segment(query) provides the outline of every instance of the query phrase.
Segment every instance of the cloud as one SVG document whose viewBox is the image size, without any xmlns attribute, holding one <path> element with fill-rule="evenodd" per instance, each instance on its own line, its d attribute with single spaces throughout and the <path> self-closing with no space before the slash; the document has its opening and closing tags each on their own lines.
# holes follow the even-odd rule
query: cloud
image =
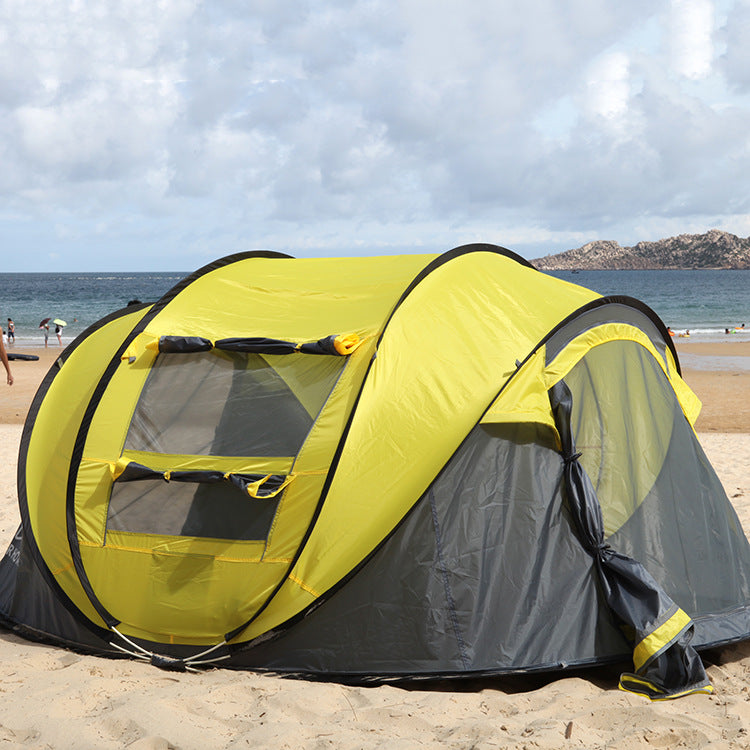
<svg viewBox="0 0 750 750">
<path fill-rule="evenodd" d="M 616 227 L 658 227 L 677 216 L 710 215 L 712 223 L 743 219 L 748 208 L 741 185 L 750 164 L 747 30 L 750 20 L 748 4 L 728 0 L 726 24 L 715 30 L 717 14 L 711 1 L 532 0 L 523 4 L 421 0 L 333 2 L 164 0 L 111 5 L 79 0 L 62 6 L 28 0 L 3 6 L 7 21 L 0 37 L 0 185 L 7 235 L 22 221 L 41 223 L 40 237 L 64 237 L 55 228 L 70 222 L 83 253 L 109 239 L 147 262 L 185 252 L 212 255 L 251 246 L 357 247 L 365 230 L 383 247 L 444 246 L 495 227 L 529 246 L 586 233 L 598 234 Z"/>
<path fill-rule="evenodd" d="M 721 31 L 720 37 L 726 45 L 726 50 L 720 59 L 719 64 L 730 86 L 739 92 L 750 93 L 750 38 L 750 2 L 738 2 L 731 8 L 724 26 Z"/>
<path fill-rule="evenodd" d="M 669 18 L 669 24 L 671 63 L 673 70 L 690 79 L 703 79 L 710 74 L 714 59 L 714 44 L 713 40 L 714 20 L 714 4 L 709 0 L 672 0 Z"/>
<path fill-rule="evenodd" d="M 629 105 L 630 91 L 629 58 L 625 53 L 617 51 L 605 54 L 594 62 L 589 70 L 586 83 L 587 88 L 586 105 L 592 115 L 612 120 L 620 117 L 626 113 Z"/>
</svg>

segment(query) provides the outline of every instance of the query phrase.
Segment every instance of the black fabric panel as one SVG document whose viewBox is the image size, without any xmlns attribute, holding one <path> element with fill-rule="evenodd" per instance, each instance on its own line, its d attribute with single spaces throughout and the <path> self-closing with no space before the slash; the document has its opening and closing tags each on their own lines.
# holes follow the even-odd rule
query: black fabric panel
<svg viewBox="0 0 750 750">
<path fill-rule="evenodd" d="M 742 606 L 722 613 L 693 617 L 694 627 L 693 645 L 699 650 L 746 640 L 750 637 L 750 606 Z"/>
<path fill-rule="evenodd" d="M 8 613 L 11 611 L 14 594 L 17 586 L 17 575 L 20 562 L 23 533 L 22 525 L 17 531 L 14 537 L 0 562 L 0 613 Z"/>
<path fill-rule="evenodd" d="M 476 427 L 457 454 L 399 528 L 350 580 L 306 617 L 275 637 L 234 655 L 236 664 L 292 672 L 407 675 L 424 673 L 513 671 L 525 668 L 558 668 L 562 665 L 628 655 L 627 644 L 602 607 L 591 560 L 572 533 L 561 491 L 562 462 L 539 427 L 490 425 Z"/>
</svg>

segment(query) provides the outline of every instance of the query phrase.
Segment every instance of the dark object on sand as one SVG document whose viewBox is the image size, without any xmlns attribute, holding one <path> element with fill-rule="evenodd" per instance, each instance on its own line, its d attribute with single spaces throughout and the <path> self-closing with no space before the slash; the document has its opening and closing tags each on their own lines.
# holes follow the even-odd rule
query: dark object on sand
<svg viewBox="0 0 750 750">
<path fill-rule="evenodd" d="M 36 361 L 40 358 L 36 355 L 34 355 L 8 352 L 7 354 L 8 360 L 13 361 Z"/>
</svg>

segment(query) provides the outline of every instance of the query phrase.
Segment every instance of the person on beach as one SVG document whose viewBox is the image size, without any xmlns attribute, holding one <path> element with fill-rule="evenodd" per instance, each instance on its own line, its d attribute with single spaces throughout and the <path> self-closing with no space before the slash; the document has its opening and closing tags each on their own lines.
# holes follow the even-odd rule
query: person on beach
<svg viewBox="0 0 750 750">
<path fill-rule="evenodd" d="M 7 375 L 7 385 L 12 386 L 14 381 L 4 344 L 0 338 L 0 359 L 2 363 L 5 368 Z"/>
<path fill-rule="evenodd" d="M 8 339 L 8 344 L 15 344 L 15 326 L 14 321 L 10 318 L 7 319 L 8 325 L 8 331 L 7 335 Z"/>
<path fill-rule="evenodd" d="M 43 327 L 44 341 L 45 348 L 49 347 L 48 346 L 49 330 L 49 325 L 45 323 Z"/>
<path fill-rule="evenodd" d="M 61 329 L 60 325 L 56 324 L 55 331 L 58 341 L 60 346 L 62 346 L 62 342 L 61 335 L 62 327 Z"/>
</svg>

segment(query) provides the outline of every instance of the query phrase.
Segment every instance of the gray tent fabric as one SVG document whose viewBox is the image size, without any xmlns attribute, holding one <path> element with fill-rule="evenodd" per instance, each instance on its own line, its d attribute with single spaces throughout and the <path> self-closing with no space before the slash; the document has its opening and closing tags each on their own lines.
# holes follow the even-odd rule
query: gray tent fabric
<svg viewBox="0 0 750 750">
<path fill-rule="evenodd" d="M 562 461 L 547 430 L 533 425 L 480 425 L 476 427 L 438 478 L 387 542 L 336 592 L 295 625 L 238 652 L 235 658 L 246 666 L 286 672 L 402 677 L 417 673 L 443 676 L 465 672 L 493 674 L 587 664 L 602 658 L 625 658 L 630 647 L 606 609 L 590 558 L 573 533 L 562 490 Z"/>
</svg>

